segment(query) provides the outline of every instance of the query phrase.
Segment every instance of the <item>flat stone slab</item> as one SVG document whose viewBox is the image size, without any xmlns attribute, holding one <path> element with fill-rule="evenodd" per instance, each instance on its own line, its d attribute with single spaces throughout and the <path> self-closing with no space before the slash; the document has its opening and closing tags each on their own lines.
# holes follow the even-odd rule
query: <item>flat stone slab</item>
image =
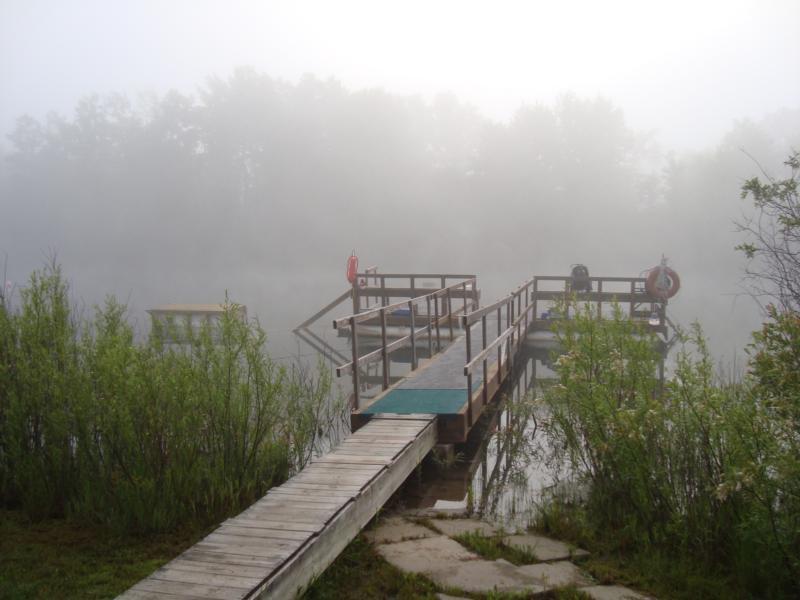
<svg viewBox="0 0 800 600">
<path fill-rule="evenodd" d="M 390 517 L 383 520 L 373 529 L 364 533 L 364 536 L 371 542 L 376 544 L 395 543 L 407 540 L 435 537 L 437 534 L 426 527 L 413 523 L 407 521 L 400 517 Z"/>
<path fill-rule="evenodd" d="M 503 538 L 503 542 L 507 545 L 518 549 L 530 551 L 540 561 L 551 561 L 562 560 L 579 557 L 587 556 L 589 552 L 579 549 L 571 549 L 569 545 L 563 542 L 551 539 L 546 537 L 533 534 L 518 534 Z"/>
<path fill-rule="evenodd" d="M 448 536 L 453 537 L 467 533 L 478 532 L 487 537 L 498 535 L 499 531 L 494 527 L 485 522 L 474 519 L 466 519 L 458 518 L 456 519 L 434 519 L 430 521 L 437 529 Z"/>
<path fill-rule="evenodd" d="M 445 536 L 440 535 L 435 537 L 404 541 L 390 544 L 381 544 L 376 547 L 377 551 L 390 563 L 401 570 L 411 572 L 428 574 L 435 570 L 444 570 L 453 569 L 461 565 L 465 561 L 474 561 L 478 559 L 477 555 L 469 551 L 461 545 Z"/>
<path fill-rule="evenodd" d="M 580 588 L 580 591 L 587 594 L 596 600 L 654 600 L 652 597 L 644 595 L 628 588 L 621 586 L 592 586 Z"/>
<path fill-rule="evenodd" d="M 442 593 L 437 593 L 436 596 L 438 600 L 471 600 L 468 598 L 466 598 L 458 596 L 454 596 Z"/>
<path fill-rule="evenodd" d="M 550 587 L 561 587 L 569 585 L 578 587 L 591 585 L 593 582 L 582 570 L 572 563 L 567 561 L 561 561 L 552 563 L 539 563 L 531 565 L 519 566 L 518 570 L 539 580 L 541 584 Z"/>
<path fill-rule="evenodd" d="M 425 573 L 430 579 L 440 586 L 459 589 L 469 593 L 512 592 L 519 592 L 538 593 L 547 590 L 535 578 L 522 572 L 516 567 L 505 561 L 490 561 L 481 559 L 462 562 L 446 568 L 436 568 Z"/>
</svg>

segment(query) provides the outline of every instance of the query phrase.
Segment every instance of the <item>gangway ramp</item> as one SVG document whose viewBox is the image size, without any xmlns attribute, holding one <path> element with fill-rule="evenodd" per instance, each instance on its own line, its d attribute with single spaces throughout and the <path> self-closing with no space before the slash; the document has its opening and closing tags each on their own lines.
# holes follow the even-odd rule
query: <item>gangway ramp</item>
<svg viewBox="0 0 800 600">
<path fill-rule="evenodd" d="M 161 600 L 195 598 L 226 600 L 257 598 L 294 598 L 328 566 L 378 511 L 434 446 L 436 442 L 435 414 L 385 415 L 375 414 L 369 422 L 330 452 L 315 459 L 299 473 L 280 486 L 271 489 L 265 496 L 236 517 L 227 520 L 211 534 L 120 596 L 124 600 L 148 598 Z"/>
</svg>

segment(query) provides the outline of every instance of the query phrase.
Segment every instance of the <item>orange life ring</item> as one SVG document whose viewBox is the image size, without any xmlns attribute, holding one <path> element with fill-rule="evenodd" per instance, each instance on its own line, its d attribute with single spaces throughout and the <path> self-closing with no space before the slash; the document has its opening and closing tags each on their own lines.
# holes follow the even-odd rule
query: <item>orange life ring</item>
<svg viewBox="0 0 800 600">
<path fill-rule="evenodd" d="M 654 297 L 664 299 L 671 298 L 676 295 L 680 288 L 680 279 L 677 273 L 669 267 L 663 266 L 652 268 L 648 274 L 646 281 L 646 290 L 648 294 Z M 669 282 L 669 287 L 664 288 L 657 285 L 662 268 Z"/>
<path fill-rule="evenodd" d="M 347 262 L 346 271 L 346 277 L 349 283 L 353 284 L 356 279 L 358 264 L 358 260 L 357 256 L 353 252 L 349 258 Z"/>
</svg>

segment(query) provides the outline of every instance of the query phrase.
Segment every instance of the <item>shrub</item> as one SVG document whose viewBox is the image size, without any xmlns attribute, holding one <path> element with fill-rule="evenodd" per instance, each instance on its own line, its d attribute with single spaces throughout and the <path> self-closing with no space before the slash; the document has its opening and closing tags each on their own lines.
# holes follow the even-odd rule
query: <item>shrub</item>
<svg viewBox="0 0 800 600">
<path fill-rule="evenodd" d="M 241 320 L 231 303 L 218 323 L 194 330 L 186 324 L 170 323 L 170 327 L 186 326 L 185 344 L 167 344 L 156 334 L 145 344 L 136 344 L 124 307 L 110 297 L 91 320 L 76 320 L 68 305 L 68 290 L 59 268 L 53 265 L 32 275 L 29 286 L 22 291 L 20 311 L 0 308 L 0 498 L 5 506 L 21 507 L 33 518 L 67 515 L 107 524 L 125 531 L 168 530 L 190 521 L 209 522 L 248 504 L 305 464 L 335 423 L 344 404 L 330 401 L 330 373 L 276 365 L 264 351 L 266 335 L 257 323 Z"/>
<path fill-rule="evenodd" d="M 587 306 L 561 324 L 558 335 L 565 353 L 555 362 L 559 381 L 544 396 L 552 415 L 548 427 L 556 446 L 589 486 L 584 515 L 593 529 L 613 539 L 617 550 L 625 552 L 656 552 L 685 558 L 729 574 L 753 592 L 789 590 L 798 573 L 798 428 L 784 394 L 781 401 L 767 399 L 761 382 L 719 383 L 699 325 L 692 327 L 677 358 L 674 374 L 661 391 L 656 373 L 658 357 L 651 338 L 616 310 L 613 319 L 599 320 Z M 779 373 L 767 357 L 776 355 L 775 349 L 763 346 L 771 336 L 762 337 L 754 365 L 761 365 L 762 378 Z M 788 371 L 778 376 L 781 381 L 792 381 Z"/>
</svg>

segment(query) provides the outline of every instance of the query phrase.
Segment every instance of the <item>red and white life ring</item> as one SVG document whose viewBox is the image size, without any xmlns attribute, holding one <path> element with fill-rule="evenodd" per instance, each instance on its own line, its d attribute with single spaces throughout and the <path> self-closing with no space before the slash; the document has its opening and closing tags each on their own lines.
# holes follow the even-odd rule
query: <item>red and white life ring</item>
<svg viewBox="0 0 800 600">
<path fill-rule="evenodd" d="M 672 269 L 662 264 L 650 270 L 647 276 L 645 285 L 647 293 L 654 297 L 666 300 L 676 295 L 680 288 L 680 279 L 677 273 Z"/>
<path fill-rule="evenodd" d="M 353 284 L 356 280 L 357 271 L 358 267 L 358 259 L 354 251 L 348 259 L 346 267 L 346 277 L 349 283 Z"/>
</svg>

